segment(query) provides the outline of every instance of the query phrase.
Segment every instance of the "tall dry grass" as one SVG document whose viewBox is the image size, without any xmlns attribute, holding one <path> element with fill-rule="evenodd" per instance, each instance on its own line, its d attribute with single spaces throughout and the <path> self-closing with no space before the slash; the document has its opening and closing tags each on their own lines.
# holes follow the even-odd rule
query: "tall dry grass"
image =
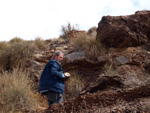
<svg viewBox="0 0 150 113">
<path fill-rule="evenodd" d="M 104 66 L 104 72 L 106 75 L 113 74 L 118 74 L 119 72 L 117 70 L 116 65 L 114 65 L 110 63 L 106 63 Z"/>
<path fill-rule="evenodd" d="M 91 58 L 95 58 L 98 57 L 101 52 L 102 47 L 101 43 L 96 40 L 96 37 L 93 37 L 86 34 L 81 34 L 83 35 L 80 35 L 77 37 L 71 40 L 71 42 L 74 47 L 76 51 L 84 51 L 87 56 L 87 57 Z"/>
<path fill-rule="evenodd" d="M 24 41 L 25 42 L 15 42 L 7 43 L 7 46 L 4 45 L 3 49 L 1 49 L 0 54 L 0 71 L 10 70 L 16 67 L 17 66 L 24 66 L 26 65 L 32 60 L 34 52 L 36 47 L 34 45 Z"/>
<path fill-rule="evenodd" d="M 71 77 L 67 80 L 66 84 L 67 83 L 65 86 L 65 90 L 64 99 L 67 100 L 72 98 L 78 95 L 79 95 L 79 94 L 85 86 L 85 82 L 83 78 L 80 76 L 82 75 L 80 75 L 76 72 L 71 72 L 70 75 L 71 73 Z"/>
<path fill-rule="evenodd" d="M 26 108 L 31 109 L 31 108 L 34 109 L 37 105 L 37 103 L 38 101 L 33 92 L 30 78 L 28 77 L 29 73 L 25 71 L 21 70 L 23 69 L 15 68 L 17 69 L 13 69 L 13 71 L 8 73 L 9 72 L 4 72 L 0 74 L 0 103 L 1 101 L 0 112 L 3 113 L 17 113 Z"/>
<path fill-rule="evenodd" d="M 0 112 L 5 113 L 21 113 L 23 109 L 32 109 L 35 107 L 36 107 L 38 101 L 41 101 L 38 93 L 32 89 L 35 89 L 34 84 L 33 82 L 31 86 L 31 81 L 29 77 L 27 76 L 30 74 L 23 70 L 25 70 L 33 59 L 33 56 L 38 49 L 42 46 L 41 41 L 43 44 L 43 40 L 28 41 L 24 41 L 24 40 L 18 38 L 14 38 L 8 42 L 0 42 L 0 88 L 1 89 L 0 94 Z M 37 105 L 40 106 L 43 101 Z M 38 41 L 38 45 L 37 43 Z"/>
<path fill-rule="evenodd" d="M 77 24 L 75 25 L 71 25 L 69 22 L 66 26 L 62 26 L 61 29 L 62 35 L 60 37 L 64 39 L 68 39 L 69 38 L 68 35 L 70 33 L 74 30 L 79 30 L 79 28 Z"/>
</svg>

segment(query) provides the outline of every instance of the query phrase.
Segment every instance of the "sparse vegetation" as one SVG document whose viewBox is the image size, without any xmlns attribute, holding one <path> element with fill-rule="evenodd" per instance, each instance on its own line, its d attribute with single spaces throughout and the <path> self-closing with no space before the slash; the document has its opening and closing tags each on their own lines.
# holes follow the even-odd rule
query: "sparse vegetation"
<svg viewBox="0 0 150 113">
<path fill-rule="evenodd" d="M 67 26 L 62 26 L 61 29 L 62 35 L 59 37 L 66 39 L 68 39 L 68 34 L 72 32 L 74 30 L 79 30 L 79 29 L 78 25 L 71 25 L 69 22 Z"/>
<path fill-rule="evenodd" d="M 24 41 L 24 40 L 18 37 L 16 37 L 12 39 L 8 42 L 13 43 L 20 43 Z"/>
<path fill-rule="evenodd" d="M 73 39 L 72 40 L 72 44 L 76 50 L 77 51 L 84 51 L 87 56 L 87 57 L 92 58 L 94 58 L 98 56 L 99 55 L 102 48 L 101 43 L 97 41 L 95 37 L 91 37 L 86 34 L 83 34 L 78 37 Z"/>
<path fill-rule="evenodd" d="M 66 90 L 65 88 L 66 94 L 64 95 L 65 97 L 63 98 L 67 100 L 74 97 L 78 95 L 84 87 L 85 84 L 84 81 L 80 75 L 76 72 L 71 72 L 71 76 L 68 80 L 66 86 Z"/>
<path fill-rule="evenodd" d="M 34 43 L 37 47 L 38 49 L 43 50 L 47 48 L 47 46 L 45 42 L 45 41 L 38 37 L 38 38 L 35 39 Z"/>
<path fill-rule="evenodd" d="M 35 98 L 35 94 L 33 92 L 32 86 L 30 82 L 32 82 L 31 81 L 28 76 L 30 74 L 21 69 L 15 68 L 17 69 L 13 69 L 12 73 L 4 72 L 0 74 L 0 100 L 1 104 L 0 108 L 0 112 L 5 113 L 16 113 L 25 108 L 34 108 L 37 104 L 38 100 Z"/>
<path fill-rule="evenodd" d="M 16 67 L 17 66 L 23 66 L 27 65 L 32 58 L 33 58 L 33 54 L 35 49 L 35 46 L 26 42 L 22 42 L 24 43 L 9 43 L 7 47 L 0 52 L 0 71 L 10 70 Z"/>
<path fill-rule="evenodd" d="M 64 62 L 68 65 L 62 65 L 63 69 L 66 70 L 71 71 L 71 76 L 65 83 L 64 104 L 57 104 L 52 107 L 51 110 L 60 112 L 64 113 L 73 112 L 137 112 L 150 112 L 149 94 L 150 90 L 149 86 L 150 80 L 150 68 L 149 64 L 150 54 L 147 48 L 143 47 L 144 45 L 140 47 L 134 47 L 134 52 L 126 49 L 130 49 L 130 47 L 122 48 L 106 48 L 106 46 L 101 44 L 103 37 L 96 39 L 96 27 L 92 27 L 87 31 L 79 31 L 77 26 L 73 26 L 69 22 L 67 26 L 62 26 L 62 35 L 58 38 L 48 40 L 44 41 L 39 37 L 34 40 L 26 41 L 20 38 L 16 37 L 8 42 L 0 42 L 0 109 L 0 113 L 15 113 L 34 112 L 38 112 L 40 113 L 45 112 L 48 105 L 46 97 L 41 94 L 37 92 L 38 81 L 43 68 L 45 64 L 51 56 L 56 50 L 60 50 L 64 51 L 64 55 L 68 55 L 68 60 L 64 58 Z M 80 56 L 73 56 L 77 54 L 69 54 L 77 51 L 84 52 L 88 59 L 84 59 L 85 57 Z M 121 56 L 126 57 L 125 62 L 119 64 L 115 59 Z M 76 60 L 69 60 L 74 57 Z M 30 71 L 32 72 L 27 72 L 27 67 Z M 69 37 L 73 37 L 70 40 Z M 82 59 L 77 59 L 79 57 Z M 81 93 L 83 95 L 78 95 Z M 35 56 L 35 59 L 32 57 Z"/>
<path fill-rule="evenodd" d="M 8 44 L 7 42 L 3 41 L 1 42 L 0 43 L 0 51 L 5 50 L 3 49 L 7 48 Z"/>
</svg>

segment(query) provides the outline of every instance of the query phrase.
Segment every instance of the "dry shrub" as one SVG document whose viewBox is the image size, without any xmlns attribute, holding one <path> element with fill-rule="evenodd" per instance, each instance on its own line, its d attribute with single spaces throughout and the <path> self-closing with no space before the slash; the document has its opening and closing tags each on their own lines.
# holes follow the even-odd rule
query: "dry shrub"
<svg viewBox="0 0 150 113">
<path fill-rule="evenodd" d="M 77 23 L 76 25 L 71 25 L 69 22 L 66 26 L 62 26 L 61 29 L 62 35 L 60 37 L 64 39 L 68 39 L 68 34 L 72 32 L 74 30 L 79 30 Z"/>
<path fill-rule="evenodd" d="M 7 42 L 3 41 L 1 42 L 0 43 L 0 51 L 5 50 L 3 49 L 7 48 L 8 44 Z"/>
<path fill-rule="evenodd" d="M 73 39 L 72 40 L 72 44 L 74 47 L 76 51 L 84 51 L 87 56 L 87 57 L 91 58 L 95 58 L 98 57 L 101 51 L 102 47 L 101 43 L 97 41 L 95 37 L 89 36 L 87 34 L 83 34 Z"/>
<path fill-rule="evenodd" d="M 47 46 L 45 42 L 45 41 L 38 37 L 38 38 L 35 39 L 34 43 L 37 47 L 38 49 L 43 50 L 47 48 Z"/>
<path fill-rule="evenodd" d="M 21 69 L 15 68 L 17 69 L 13 69 L 12 73 L 4 72 L 0 74 L 0 97 L 1 101 L 0 112 L 9 113 L 13 113 L 20 112 L 18 111 L 25 109 L 23 108 L 28 108 L 28 109 L 36 107 L 38 101 L 35 96 L 32 89 L 31 82 L 28 76 L 30 74 Z"/>
<path fill-rule="evenodd" d="M 71 44 L 73 45 L 75 50 L 78 51 L 82 51 L 85 49 L 84 46 L 85 48 L 84 44 L 86 44 L 87 36 L 83 34 L 84 35 L 79 35 L 78 37 L 74 38 L 71 40 Z"/>
<path fill-rule="evenodd" d="M 80 93 L 85 86 L 85 83 L 82 77 L 80 77 L 82 76 L 76 73 L 78 72 L 71 72 L 70 75 L 71 73 L 71 77 L 67 80 L 66 84 L 67 83 L 65 87 L 66 87 L 64 97 L 65 100 L 67 100 L 76 96 Z"/>
<path fill-rule="evenodd" d="M 28 64 L 31 59 L 32 61 L 34 50 L 35 50 L 35 46 L 32 44 L 25 42 L 21 42 L 23 43 L 9 43 L 9 44 L 6 48 L 1 51 L 0 52 L 0 71 L 5 70 L 10 70 L 17 66 L 24 66 Z"/>
<path fill-rule="evenodd" d="M 24 41 L 24 40 L 18 37 L 16 37 L 12 39 L 8 42 L 13 43 L 20 43 Z"/>
</svg>

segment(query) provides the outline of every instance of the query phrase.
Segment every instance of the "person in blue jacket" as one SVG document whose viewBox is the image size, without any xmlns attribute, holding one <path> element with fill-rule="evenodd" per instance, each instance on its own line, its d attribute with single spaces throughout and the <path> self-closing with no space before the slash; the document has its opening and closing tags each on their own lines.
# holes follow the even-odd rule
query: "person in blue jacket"
<svg viewBox="0 0 150 113">
<path fill-rule="evenodd" d="M 45 94 L 47 96 L 49 107 L 54 103 L 62 103 L 63 101 L 64 85 L 64 81 L 65 77 L 67 77 L 63 72 L 61 65 L 60 65 L 63 60 L 63 53 L 60 51 L 56 51 L 53 56 L 53 59 L 48 62 L 45 67 L 41 75 L 39 82 L 38 90 L 41 94 Z"/>
</svg>

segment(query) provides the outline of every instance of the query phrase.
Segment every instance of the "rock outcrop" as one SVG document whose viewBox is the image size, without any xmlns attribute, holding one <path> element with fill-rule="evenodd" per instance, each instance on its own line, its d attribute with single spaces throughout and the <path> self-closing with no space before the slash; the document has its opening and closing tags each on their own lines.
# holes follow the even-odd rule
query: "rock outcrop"
<svg viewBox="0 0 150 113">
<path fill-rule="evenodd" d="M 117 48 L 122 47 L 135 47 L 143 45 L 149 45 L 150 41 L 150 11 L 139 11 L 135 13 L 136 14 L 125 16 L 103 16 L 101 21 L 99 22 L 97 30 L 97 39 L 101 41 L 106 47 L 113 47 Z"/>
<path fill-rule="evenodd" d="M 107 61 L 108 63 L 108 59 L 106 55 L 106 57 L 104 56 L 100 56 L 102 57 L 98 59 L 100 60 L 94 61 L 93 61 L 87 58 L 84 52 L 74 52 L 72 53 L 71 53 L 65 56 L 64 58 L 63 65 L 62 63 L 63 68 L 65 71 L 76 70 L 76 69 L 78 70 L 93 71 L 91 72 L 97 71 L 101 69 L 101 66 L 102 68 Z"/>
<path fill-rule="evenodd" d="M 100 54 L 96 58 L 90 59 L 86 57 L 84 51 L 74 51 L 72 45 L 67 41 L 63 40 L 47 41 L 48 46 L 49 45 L 50 49 L 39 54 L 36 54 L 33 63 L 32 61 L 31 71 L 35 82 L 38 82 L 40 75 L 45 64 L 51 59 L 53 54 L 55 50 L 60 50 L 64 52 L 64 60 L 62 65 L 64 72 L 74 72 L 81 77 L 84 78 L 85 86 L 80 93 L 73 98 L 64 100 L 64 103 L 60 104 L 54 104 L 51 108 L 52 112 L 67 112 L 67 113 L 71 112 L 76 113 L 76 112 L 103 113 L 109 112 L 113 113 L 118 112 L 124 113 L 133 112 L 150 112 L 150 97 L 149 99 L 150 93 L 150 56 L 150 19 L 150 11 L 141 11 L 136 13 L 133 15 L 113 17 L 115 16 L 104 16 L 100 22 L 97 31 L 97 40 L 99 40 L 108 48 L 101 48 L 105 51 Z M 75 38 L 84 32 L 73 31 L 70 35 L 70 39 Z M 42 110 L 40 113 L 46 112 Z M 66 95 L 67 91 L 63 94 Z M 50 112 L 49 109 L 47 112 Z M 67 86 L 71 87 L 70 85 Z"/>
</svg>

